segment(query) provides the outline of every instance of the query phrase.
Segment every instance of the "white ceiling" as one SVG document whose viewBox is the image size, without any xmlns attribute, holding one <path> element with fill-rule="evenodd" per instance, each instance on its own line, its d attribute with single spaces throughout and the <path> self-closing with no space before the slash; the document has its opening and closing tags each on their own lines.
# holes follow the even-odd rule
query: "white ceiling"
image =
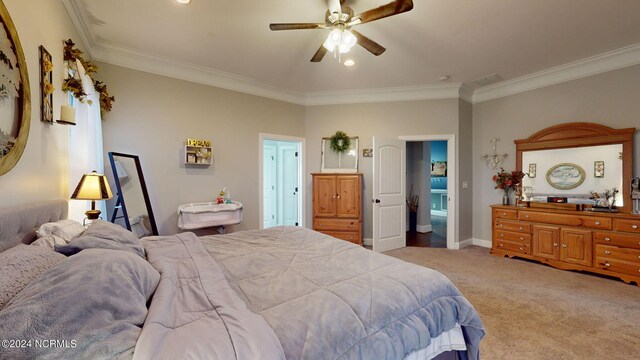
<svg viewBox="0 0 640 360">
<path fill-rule="evenodd" d="M 272 32 L 267 25 L 272 22 L 323 22 L 326 5 L 325 0 L 236 0 L 232 1 L 194 0 L 187 6 L 178 4 L 175 0 L 63 0 L 93 59 L 186 79 L 198 74 L 219 78 L 209 83 L 243 91 L 246 87 L 262 88 L 252 93 L 269 92 L 286 94 L 281 97 L 366 89 L 433 87 L 449 83 L 458 87 L 463 83 L 471 89 L 478 87 L 472 81 L 495 73 L 505 80 L 519 79 L 527 75 L 626 47 L 625 65 L 640 63 L 640 0 L 414 0 L 414 9 L 410 12 L 358 26 L 359 31 L 387 48 L 385 53 L 377 58 L 358 46 L 347 55 L 357 61 L 353 68 L 342 66 L 329 52 L 321 63 L 310 63 L 310 59 L 329 33 L 325 30 L 299 30 Z M 346 0 L 356 13 L 384 4 L 391 0 Z M 445 83 L 439 80 L 444 74 L 451 76 Z M 629 49 L 633 50 L 633 58 L 629 59 Z"/>
</svg>

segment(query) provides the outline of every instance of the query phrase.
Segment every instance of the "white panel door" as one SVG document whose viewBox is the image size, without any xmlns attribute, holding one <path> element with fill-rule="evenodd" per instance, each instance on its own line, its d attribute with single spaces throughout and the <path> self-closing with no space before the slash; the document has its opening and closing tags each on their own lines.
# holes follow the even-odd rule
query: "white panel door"
<svg viewBox="0 0 640 360">
<path fill-rule="evenodd" d="M 405 171 L 406 165 L 406 144 L 404 140 L 390 139 L 373 136 L 373 251 L 382 252 L 406 246 L 406 211 L 405 207 L 406 189 L 406 175 Z"/>
<path fill-rule="evenodd" d="M 298 226 L 298 199 L 299 195 L 298 186 L 298 152 L 296 143 L 289 145 L 284 145 L 279 147 L 279 152 L 282 165 L 281 198 L 282 203 L 281 212 L 282 220 L 281 224 L 285 226 Z"/>
<path fill-rule="evenodd" d="M 277 213 L 277 187 L 276 146 L 273 144 L 268 144 L 265 142 L 263 150 L 263 228 L 269 228 L 277 225 L 277 221 L 276 217 Z"/>
</svg>

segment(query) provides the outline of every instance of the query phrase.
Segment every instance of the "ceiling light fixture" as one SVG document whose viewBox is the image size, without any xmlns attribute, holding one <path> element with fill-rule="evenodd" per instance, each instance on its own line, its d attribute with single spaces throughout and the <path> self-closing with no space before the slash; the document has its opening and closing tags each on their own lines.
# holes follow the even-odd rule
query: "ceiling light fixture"
<svg viewBox="0 0 640 360">
<path fill-rule="evenodd" d="M 349 67 L 351 67 L 355 65 L 355 61 L 353 59 L 349 59 L 344 62 L 344 66 Z"/>
<path fill-rule="evenodd" d="M 190 3 L 192 1 L 190 0 L 176 0 L 177 2 L 181 4 L 185 4 L 185 5 Z"/>
<path fill-rule="evenodd" d="M 338 57 L 340 63 L 340 54 L 344 54 L 349 52 L 353 46 L 357 43 L 357 39 L 353 33 L 343 27 L 335 27 L 330 33 L 323 45 L 328 51 L 332 51 L 334 53 L 334 57 Z"/>
</svg>

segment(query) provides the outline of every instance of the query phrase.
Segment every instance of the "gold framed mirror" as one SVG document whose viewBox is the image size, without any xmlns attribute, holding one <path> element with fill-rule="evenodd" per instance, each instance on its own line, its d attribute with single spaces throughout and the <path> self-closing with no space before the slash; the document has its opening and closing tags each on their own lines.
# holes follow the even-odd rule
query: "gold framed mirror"
<svg viewBox="0 0 640 360">
<path fill-rule="evenodd" d="M 16 165 L 23 153 L 27 140 L 30 128 L 31 110 L 29 78 L 24 54 L 13 22 L 4 4 L 0 1 L 0 175 L 4 175 Z"/>
</svg>

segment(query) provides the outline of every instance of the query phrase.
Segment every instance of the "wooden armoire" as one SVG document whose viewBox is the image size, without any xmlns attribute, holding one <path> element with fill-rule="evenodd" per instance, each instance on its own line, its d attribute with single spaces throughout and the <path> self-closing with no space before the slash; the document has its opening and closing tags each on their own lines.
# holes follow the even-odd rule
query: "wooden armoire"
<svg viewBox="0 0 640 360">
<path fill-rule="evenodd" d="M 362 245 L 362 174 L 326 173 L 312 173 L 313 183 L 313 229 L 331 236 Z"/>
</svg>

